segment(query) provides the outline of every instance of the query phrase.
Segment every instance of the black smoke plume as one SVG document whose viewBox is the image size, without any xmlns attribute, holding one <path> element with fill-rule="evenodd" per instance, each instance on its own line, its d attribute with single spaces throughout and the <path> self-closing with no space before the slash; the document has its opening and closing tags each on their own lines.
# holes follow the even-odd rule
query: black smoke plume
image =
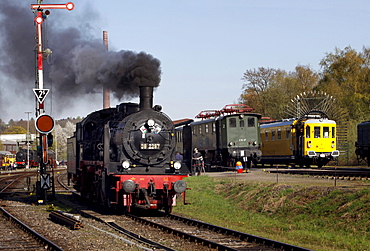
<svg viewBox="0 0 370 251">
<path fill-rule="evenodd" d="M 65 10 L 51 10 L 51 15 L 44 23 L 44 50 L 48 47 L 53 51 L 51 56 L 44 61 L 44 68 L 45 88 L 52 88 L 54 94 L 55 102 L 61 106 L 71 102 L 76 98 L 83 98 L 84 94 L 95 93 L 101 93 L 104 86 L 108 87 L 116 98 L 120 100 L 124 98 L 133 98 L 139 95 L 139 85 L 146 85 L 156 87 L 160 84 L 161 72 L 160 61 L 149 54 L 142 52 L 138 53 L 130 51 L 107 51 L 103 45 L 102 30 L 94 36 L 91 20 L 86 21 L 85 26 L 81 25 L 81 20 L 74 22 L 70 22 L 70 27 L 65 27 L 60 16 L 73 20 L 75 10 L 70 12 Z M 34 15 L 30 8 L 30 3 L 6 0 L 1 2 L 3 10 L 0 14 L 0 19 L 2 23 L 0 30 L 2 35 L 0 39 L 2 46 L 0 53 L 0 71 L 16 85 L 16 89 L 23 90 L 35 88 L 35 69 L 36 60 L 35 47 L 36 43 L 35 36 Z M 85 16 L 93 16 L 96 22 L 97 13 L 90 13 Z M 82 27 L 73 27 L 74 23 Z M 97 36 L 102 35 L 98 40 Z"/>
</svg>

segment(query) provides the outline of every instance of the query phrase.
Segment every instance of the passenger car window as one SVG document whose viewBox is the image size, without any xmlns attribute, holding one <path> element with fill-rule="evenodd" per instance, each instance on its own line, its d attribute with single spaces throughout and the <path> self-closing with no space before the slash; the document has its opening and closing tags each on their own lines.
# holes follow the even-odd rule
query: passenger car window
<svg viewBox="0 0 370 251">
<path fill-rule="evenodd" d="M 286 139 L 289 139 L 290 137 L 291 132 L 290 129 L 287 129 L 286 132 Z"/>
<path fill-rule="evenodd" d="M 314 138 L 320 138 L 320 127 L 314 127 Z"/>
</svg>

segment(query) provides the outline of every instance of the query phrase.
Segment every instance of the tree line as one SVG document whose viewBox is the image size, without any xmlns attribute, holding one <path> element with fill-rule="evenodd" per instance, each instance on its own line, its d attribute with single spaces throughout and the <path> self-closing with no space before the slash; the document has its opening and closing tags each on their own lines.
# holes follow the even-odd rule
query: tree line
<svg viewBox="0 0 370 251">
<path fill-rule="evenodd" d="M 348 115 L 350 120 L 362 121 L 370 119 L 370 80 L 370 49 L 364 47 L 361 52 L 357 52 L 349 46 L 342 50 L 338 49 L 331 53 L 327 53 L 320 63 L 321 71 L 315 71 L 309 66 L 297 65 L 294 71 L 290 72 L 280 69 L 260 67 L 256 69 L 247 70 L 243 75 L 242 79 L 244 83 L 242 87 L 243 92 L 240 97 L 241 102 L 255 108 L 255 111 L 275 119 L 280 119 L 284 118 L 284 109 L 291 99 L 302 92 L 315 91 L 322 91 L 335 97 Z"/>
</svg>

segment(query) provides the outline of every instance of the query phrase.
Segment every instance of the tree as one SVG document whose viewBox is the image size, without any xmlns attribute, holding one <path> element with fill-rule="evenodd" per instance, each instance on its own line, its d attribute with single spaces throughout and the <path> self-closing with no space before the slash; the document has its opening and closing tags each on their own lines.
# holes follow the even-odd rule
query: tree
<svg viewBox="0 0 370 251">
<path fill-rule="evenodd" d="M 327 53 L 325 58 L 320 63 L 323 70 L 322 77 L 319 85 L 317 89 L 329 92 L 339 100 L 343 107 L 348 110 L 348 114 L 351 119 L 357 119 L 364 120 L 369 118 L 370 94 L 369 82 L 370 78 L 370 56 L 369 49 L 363 48 L 363 53 L 358 53 L 350 47 L 347 47 L 342 50 L 336 48 L 334 53 Z"/>
<path fill-rule="evenodd" d="M 242 102 L 245 103 L 254 108 L 259 112 L 266 115 L 267 104 L 268 102 L 267 98 L 269 89 L 273 80 L 276 75 L 278 70 L 271 68 L 260 67 L 257 69 L 247 70 L 241 79 L 245 82 L 242 87 L 244 89 L 243 93 L 241 97 Z"/>
<path fill-rule="evenodd" d="M 67 158 L 67 138 L 73 136 L 75 129 L 75 124 L 69 121 L 67 121 L 64 128 L 58 123 L 55 127 L 53 131 L 54 139 L 54 143 L 52 149 L 57 152 L 57 158 L 60 160 L 66 160 Z"/>
<path fill-rule="evenodd" d="M 261 68 L 246 71 L 242 79 L 245 83 L 243 85 L 244 91 L 240 98 L 241 102 L 253 107 L 264 116 L 269 116 L 275 119 L 286 118 L 286 107 L 292 98 L 301 93 L 309 91 L 318 84 L 319 75 L 312 70 L 309 66 L 302 66 L 298 65 L 293 72 L 288 73 L 284 70 L 260 67 Z"/>
<path fill-rule="evenodd" d="M 26 134 L 27 132 L 27 130 L 20 126 L 10 126 L 10 127 L 4 130 L 4 134 Z"/>
</svg>

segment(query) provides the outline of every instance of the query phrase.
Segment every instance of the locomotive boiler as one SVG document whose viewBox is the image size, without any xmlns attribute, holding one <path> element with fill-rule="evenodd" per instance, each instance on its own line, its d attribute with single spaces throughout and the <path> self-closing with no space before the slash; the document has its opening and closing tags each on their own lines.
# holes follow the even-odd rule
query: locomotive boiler
<svg viewBox="0 0 370 251">
<path fill-rule="evenodd" d="M 76 131 L 73 137 L 68 139 L 68 173 L 73 182 L 76 189 L 84 197 L 111 207 L 116 207 L 131 213 L 138 208 L 146 209 L 164 210 L 169 213 L 175 204 L 177 195 L 183 194 L 183 198 L 185 203 L 186 184 L 183 178 L 188 176 L 189 171 L 185 164 L 175 161 L 174 151 L 176 142 L 174 127 L 171 119 L 161 111 L 161 106 L 157 105 L 153 107 L 153 86 L 140 86 L 140 103 L 123 103 L 114 108 L 109 108 L 93 112 L 76 125 Z"/>
</svg>

